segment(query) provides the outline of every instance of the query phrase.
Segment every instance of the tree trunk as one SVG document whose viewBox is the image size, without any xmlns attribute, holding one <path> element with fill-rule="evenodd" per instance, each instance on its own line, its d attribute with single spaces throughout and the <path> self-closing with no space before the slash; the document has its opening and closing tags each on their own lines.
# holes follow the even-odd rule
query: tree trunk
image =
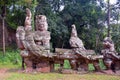
<svg viewBox="0 0 120 80">
<path fill-rule="evenodd" d="M 3 42 L 2 40 L 3 44 L 3 55 L 5 55 L 5 21 L 4 23 L 5 19 L 3 16 L 2 21 L 2 28 L 3 40 L 2 38 Z"/>
<path fill-rule="evenodd" d="M 3 55 L 5 55 L 5 20 L 6 12 L 6 8 L 5 3 L 3 7 L 2 5 L 2 32 L 3 36 L 2 34 L 3 38 L 2 37 L 3 46 L 2 44 L 3 50 Z"/>
<path fill-rule="evenodd" d="M 98 32 L 96 35 L 96 41 L 95 50 L 98 51 L 98 49 L 99 37 Z"/>
<path fill-rule="evenodd" d="M 62 43 L 62 49 L 64 46 L 64 40 Z"/>
<path fill-rule="evenodd" d="M 32 0 L 32 4 L 33 2 L 31 10 L 32 16 L 32 29 L 34 32 L 35 28 L 35 9 L 37 5 L 37 0 Z"/>
<path fill-rule="evenodd" d="M 107 36 L 110 37 L 110 4 L 109 0 L 108 1 L 108 19 L 107 19 L 108 31 Z"/>
</svg>

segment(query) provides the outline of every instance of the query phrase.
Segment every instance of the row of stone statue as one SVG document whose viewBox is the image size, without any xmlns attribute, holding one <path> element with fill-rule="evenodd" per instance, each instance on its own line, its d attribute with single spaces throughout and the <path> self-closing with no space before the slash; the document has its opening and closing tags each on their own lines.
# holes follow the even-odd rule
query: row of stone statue
<svg viewBox="0 0 120 80">
<path fill-rule="evenodd" d="M 24 69 L 24 62 L 26 66 L 25 72 L 32 72 L 30 71 L 36 70 L 39 72 L 49 72 L 54 70 L 54 65 L 55 63 L 59 63 L 61 65 L 60 70 L 64 69 L 63 68 L 64 60 L 69 60 L 71 67 L 71 69 L 79 71 L 83 71 L 81 70 L 87 71 L 88 69 L 88 64 L 91 63 L 94 65 L 96 71 L 97 70 L 101 70 L 99 64 L 99 59 L 102 59 L 107 69 L 113 71 L 114 73 L 116 69 L 120 69 L 120 57 L 116 51 L 115 50 L 114 44 L 110 37 L 106 37 L 103 42 L 104 47 L 102 51 L 100 52 L 104 55 L 96 55 L 94 51 L 95 50 L 86 50 L 82 41 L 77 35 L 77 33 L 75 25 L 72 25 L 71 37 L 70 38 L 69 42 L 71 46 L 72 49 L 66 50 L 62 53 L 59 52 L 53 53 L 50 52 L 50 33 L 51 32 L 47 31 L 48 27 L 46 16 L 42 15 L 37 15 L 36 18 L 35 22 L 36 28 L 35 26 L 36 30 L 34 31 L 32 31 L 31 22 L 31 16 L 32 16 L 31 12 L 27 7 L 26 12 L 26 16 L 24 28 L 23 26 L 18 26 L 16 33 L 16 36 L 18 47 L 20 50 L 20 54 L 22 58 L 22 65 Z M 62 50 L 64 50 L 63 48 Z"/>
</svg>

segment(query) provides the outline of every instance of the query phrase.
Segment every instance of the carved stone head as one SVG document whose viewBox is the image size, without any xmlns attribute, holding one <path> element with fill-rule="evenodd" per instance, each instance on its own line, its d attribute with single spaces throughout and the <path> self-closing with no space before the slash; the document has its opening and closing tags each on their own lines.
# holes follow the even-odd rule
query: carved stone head
<svg viewBox="0 0 120 80">
<path fill-rule="evenodd" d="M 32 16 L 30 9 L 28 8 L 26 8 L 26 16 L 29 16 L 31 19 L 31 14 Z"/>
<path fill-rule="evenodd" d="M 25 25 L 25 31 L 31 31 L 32 30 L 31 21 L 31 17 L 32 15 L 30 9 L 26 8 L 26 12 Z"/>
<path fill-rule="evenodd" d="M 72 37 L 77 37 L 77 31 L 75 25 L 74 24 L 70 27 L 72 27 L 71 36 Z"/>
<path fill-rule="evenodd" d="M 36 30 L 45 31 L 49 28 L 48 27 L 47 20 L 45 15 L 37 15 L 36 18 Z"/>
<path fill-rule="evenodd" d="M 109 37 L 105 37 L 103 43 L 104 48 L 111 48 L 113 46 L 111 45 L 115 45 L 114 44 L 111 38 Z"/>
</svg>

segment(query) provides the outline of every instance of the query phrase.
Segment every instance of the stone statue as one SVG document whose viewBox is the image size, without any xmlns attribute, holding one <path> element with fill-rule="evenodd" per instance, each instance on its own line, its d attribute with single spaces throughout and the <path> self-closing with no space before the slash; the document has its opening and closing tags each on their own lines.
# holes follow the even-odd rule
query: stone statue
<svg viewBox="0 0 120 80">
<path fill-rule="evenodd" d="M 85 50 L 84 45 L 82 41 L 77 35 L 77 33 L 75 25 L 72 25 L 72 30 L 70 39 L 69 43 L 70 42 L 71 47 L 77 49 L 75 48 L 79 48 L 79 50 Z"/>
<path fill-rule="evenodd" d="M 29 29 L 26 30 L 26 34 L 25 39 L 26 37 L 26 43 L 27 47 L 33 55 L 38 56 L 36 57 L 40 56 L 39 57 L 43 56 L 46 57 L 50 57 L 49 52 L 50 54 L 50 41 L 49 43 L 50 39 L 50 33 L 51 32 L 47 31 L 47 27 L 49 27 L 45 24 L 47 24 L 46 18 L 47 17 L 43 15 L 39 15 L 37 16 L 36 17 L 36 31 L 33 32 L 29 31 Z"/>
<path fill-rule="evenodd" d="M 115 71 L 115 63 L 120 60 L 120 56 L 118 56 L 118 54 L 115 49 L 114 44 L 111 38 L 110 37 L 106 37 L 103 42 L 103 50 L 101 51 L 102 55 L 103 53 L 104 59 L 103 58 L 105 65 L 108 70 L 112 70 Z M 120 65 L 119 66 L 120 68 Z"/>
<path fill-rule="evenodd" d="M 37 45 L 42 46 L 44 47 L 46 51 L 48 51 L 49 54 L 50 50 L 50 33 L 51 32 L 47 31 L 48 27 L 47 20 L 46 21 L 46 16 L 42 15 L 38 15 L 37 17 L 36 15 L 36 30 L 38 31 L 35 31 L 34 36 L 35 34 L 34 38 Z M 39 36 L 39 37 L 38 38 L 38 36 Z"/>
<path fill-rule="evenodd" d="M 36 31 L 32 31 L 31 22 L 31 12 L 27 7 L 26 12 L 26 16 L 24 28 L 23 26 L 19 26 L 17 29 L 16 36 L 18 47 L 21 51 L 20 54 L 23 59 L 24 59 L 23 62 L 25 63 L 26 67 L 26 72 L 30 72 L 34 69 L 38 70 L 36 71 L 45 72 L 49 72 L 50 70 L 50 66 L 49 61 L 48 59 L 52 57 L 52 54 L 50 52 L 50 33 L 51 32 L 47 31 L 48 27 L 46 16 L 42 15 L 37 15 L 36 18 Z"/>
<path fill-rule="evenodd" d="M 27 51 L 27 46 L 26 41 L 27 43 L 26 38 L 26 31 L 28 33 L 29 31 L 29 34 L 32 29 L 31 24 L 31 15 L 32 17 L 31 12 L 27 7 L 26 10 L 26 16 L 25 20 L 24 27 L 22 26 L 18 26 L 17 30 L 16 31 L 16 40 L 18 47 L 21 51 L 20 50 L 20 54 L 22 58 L 22 67 L 24 70 L 24 62 L 25 62 L 27 65 L 27 67 L 30 66 L 30 69 L 32 67 L 32 63 L 28 64 L 30 65 L 27 64 L 29 62 L 26 63 L 27 60 L 28 61 L 29 61 L 28 58 L 30 55 L 28 49 Z M 30 62 L 31 62 L 31 61 L 30 60 Z"/>
<path fill-rule="evenodd" d="M 31 31 L 32 29 L 31 22 L 32 20 L 31 19 L 32 15 L 30 9 L 26 8 L 26 16 L 24 26 L 24 27 L 27 32 L 28 30 Z"/>
<path fill-rule="evenodd" d="M 86 50 L 82 41 L 77 35 L 77 31 L 75 25 L 73 23 L 72 27 L 71 36 L 69 42 L 71 46 L 75 53 L 79 53 L 77 54 L 81 53 L 82 50 Z M 84 53 L 83 55 L 85 55 Z"/>
<path fill-rule="evenodd" d="M 84 71 L 88 70 L 88 65 L 89 63 L 93 63 L 93 64 L 95 68 L 95 70 L 100 70 L 99 66 L 98 62 L 99 64 L 99 58 L 101 57 L 95 56 L 91 56 L 96 53 L 92 50 L 86 50 L 82 41 L 77 35 L 77 33 L 75 25 L 72 25 L 72 30 L 71 34 L 70 41 L 69 41 L 73 52 L 75 56 L 76 54 L 78 58 L 77 59 L 70 62 L 71 63 L 71 67 L 72 65 L 74 69 L 86 70 Z"/>
</svg>

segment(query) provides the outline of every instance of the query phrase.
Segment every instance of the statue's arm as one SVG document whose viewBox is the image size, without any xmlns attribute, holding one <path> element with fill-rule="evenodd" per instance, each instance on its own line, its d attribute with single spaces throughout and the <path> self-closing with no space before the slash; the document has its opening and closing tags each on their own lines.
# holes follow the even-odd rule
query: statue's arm
<svg viewBox="0 0 120 80">
<path fill-rule="evenodd" d="M 17 30 L 16 31 L 16 40 L 18 48 L 22 50 L 25 49 L 25 45 L 24 47 L 25 42 L 24 44 L 25 38 L 25 34 L 24 27 L 22 26 L 18 26 Z"/>
</svg>

